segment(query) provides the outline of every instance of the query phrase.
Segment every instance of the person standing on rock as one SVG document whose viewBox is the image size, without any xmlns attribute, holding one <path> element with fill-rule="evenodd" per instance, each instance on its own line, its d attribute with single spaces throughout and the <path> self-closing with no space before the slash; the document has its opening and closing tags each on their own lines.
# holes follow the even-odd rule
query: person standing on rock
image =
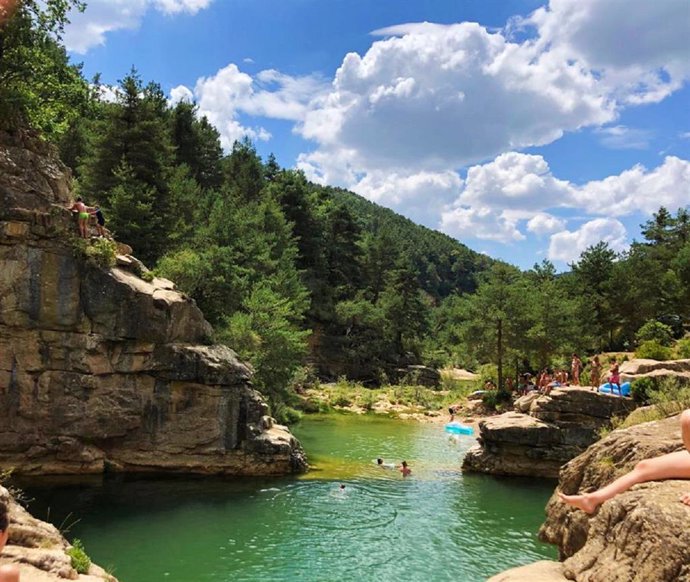
<svg viewBox="0 0 690 582">
<path fill-rule="evenodd" d="M 582 362 L 578 355 L 575 353 L 572 354 L 571 369 L 572 383 L 575 387 L 580 385 L 580 373 L 583 367 Z"/>
<path fill-rule="evenodd" d="M 590 366 L 591 366 L 590 373 L 590 384 L 596 392 L 601 382 L 601 376 L 602 366 L 598 355 L 595 355 L 592 359 Z"/>
<path fill-rule="evenodd" d="M 657 457 L 640 461 L 632 471 L 618 478 L 608 485 L 594 492 L 577 495 L 567 495 L 557 492 L 561 501 L 591 514 L 604 502 L 625 491 L 634 485 L 644 482 L 673 479 L 690 479 L 690 409 L 683 411 L 680 418 L 682 439 L 686 450 L 677 451 Z M 680 501 L 686 505 L 690 506 L 690 492 L 681 496 Z"/>
<path fill-rule="evenodd" d="M 614 383 L 618 390 L 619 395 L 622 396 L 620 385 L 620 377 L 619 366 L 615 357 L 610 360 L 611 365 L 609 371 L 609 376 L 608 380 L 610 388 L 610 393 L 614 395 Z"/>
<path fill-rule="evenodd" d="M 78 213 L 78 222 L 79 230 L 81 238 L 88 239 L 88 221 L 90 216 L 88 207 L 83 203 L 82 197 L 78 197 L 74 203 L 69 209 L 70 211 Z"/>
<path fill-rule="evenodd" d="M 0 554 L 8 541 L 9 533 L 9 518 L 7 505 L 2 501 L 0 501 Z M 20 578 L 20 573 L 18 567 L 13 564 L 0 566 L 0 582 L 19 582 Z"/>
<path fill-rule="evenodd" d="M 98 236 L 105 238 L 106 237 L 105 224 L 105 220 L 101 210 L 99 206 L 97 206 L 90 211 L 91 215 L 95 216 L 97 223 L 97 228 Z"/>
</svg>

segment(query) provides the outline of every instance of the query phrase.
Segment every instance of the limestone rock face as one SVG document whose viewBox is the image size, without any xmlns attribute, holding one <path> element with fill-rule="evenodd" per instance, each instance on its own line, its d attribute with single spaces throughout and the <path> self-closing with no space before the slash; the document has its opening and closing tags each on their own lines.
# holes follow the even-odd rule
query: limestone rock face
<svg viewBox="0 0 690 582">
<path fill-rule="evenodd" d="M 8 490 L 0 486 L 0 500 L 6 504 L 9 510 L 10 523 L 8 543 L 1 554 L 0 565 L 15 564 L 20 570 L 21 581 L 37 581 L 79 580 L 83 582 L 118 582 L 115 578 L 93 563 L 87 574 L 78 574 L 71 564 L 71 559 L 65 552 L 71 546 L 54 526 L 34 518 L 12 498 Z"/>
<path fill-rule="evenodd" d="M 690 380 L 690 359 L 661 361 L 646 359 L 634 359 L 623 363 L 620 367 L 621 381 L 632 381 L 640 378 L 647 377 L 659 379 L 669 377 L 681 378 L 686 381 Z"/>
<path fill-rule="evenodd" d="M 0 465 L 28 474 L 95 473 L 111 470 L 270 475 L 305 470 L 306 462 L 300 446 L 287 429 L 266 421 L 267 407 L 259 394 L 250 387 L 251 370 L 227 347 L 211 344 L 212 329 L 195 303 L 162 278 L 147 282 L 123 268 L 102 269 L 88 263 L 71 243 L 75 227 L 65 207 L 69 196 L 69 177 L 47 146 L 29 136 L 0 133 Z"/>
<path fill-rule="evenodd" d="M 679 502 L 679 495 L 690 490 L 689 481 L 671 480 L 640 484 L 606 502 L 592 516 L 560 502 L 555 493 L 547 505 L 547 518 L 540 531 L 540 539 L 559 546 L 566 578 L 582 582 L 609 581 L 613 582 L 674 581 L 690 581 L 690 508 Z M 664 421 L 646 423 L 622 430 L 617 430 L 563 467 L 558 488 L 566 494 L 590 491 L 600 488 L 631 469 L 641 460 L 682 449 L 678 416 Z"/>
<path fill-rule="evenodd" d="M 479 422 L 479 444 L 468 451 L 463 462 L 463 470 L 502 475 L 516 475 L 558 478 L 560 466 L 582 452 L 597 439 L 599 429 L 608 424 L 613 416 L 625 416 L 636 407 L 631 400 L 595 392 L 586 388 L 553 389 L 549 396 L 526 396 L 516 402 L 516 409 L 528 409 L 528 413 L 510 412 Z"/>
</svg>

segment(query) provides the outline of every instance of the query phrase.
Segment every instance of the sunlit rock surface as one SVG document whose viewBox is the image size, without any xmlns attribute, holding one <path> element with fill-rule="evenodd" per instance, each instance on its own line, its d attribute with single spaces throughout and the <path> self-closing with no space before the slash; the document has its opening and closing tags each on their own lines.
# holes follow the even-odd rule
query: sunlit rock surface
<svg viewBox="0 0 690 582">
<path fill-rule="evenodd" d="M 211 344 L 212 329 L 193 301 L 175 290 L 173 283 L 160 278 L 148 283 L 137 276 L 141 268 L 136 259 L 122 255 L 116 268 L 102 269 L 88 263 L 73 246 L 76 228 L 66 207 L 70 199 L 69 175 L 47 146 L 29 135 L 0 133 L 0 465 L 28 474 L 93 473 L 108 471 L 152 471 L 255 475 L 282 474 L 305 470 L 306 462 L 300 446 L 285 427 L 273 425 L 262 397 L 250 386 L 251 371 L 228 347 Z M 123 245 L 120 252 L 132 252 Z"/>
</svg>

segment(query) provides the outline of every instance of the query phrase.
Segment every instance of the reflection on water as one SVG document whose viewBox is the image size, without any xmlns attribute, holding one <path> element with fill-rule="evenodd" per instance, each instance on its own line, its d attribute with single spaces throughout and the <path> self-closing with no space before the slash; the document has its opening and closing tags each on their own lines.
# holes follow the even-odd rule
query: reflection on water
<svg viewBox="0 0 690 582">
<path fill-rule="evenodd" d="M 45 517 L 50 507 L 50 521 L 59 525 L 69 512 L 81 518 L 68 535 L 81 538 L 95 561 L 105 566 L 112 565 L 121 582 L 155 582 L 299 580 L 303 581 L 386 580 L 479 580 L 508 567 L 555 556 L 555 550 L 536 541 L 536 531 L 543 517 L 544 506 L 554 483 L 462 475 L 459 470 L 463 452 L 475 442 L 470 436 L 451 441 L 439 426 L 367 418 L 335 416 L 307 421 L 295 429 L 316 469 L 302 478 L 233 480 L 221 479 L 136 479 L 120 477 L 105 479 L 101 484 L 33 486 L 29 492 L 36 500 L 30 509 L 39 517 Z M 403 479 L 398 471 L 375 466 L 377 456 L 398 464 L 403 458 L 411 464 L 413 476 Z"/>
</svg>

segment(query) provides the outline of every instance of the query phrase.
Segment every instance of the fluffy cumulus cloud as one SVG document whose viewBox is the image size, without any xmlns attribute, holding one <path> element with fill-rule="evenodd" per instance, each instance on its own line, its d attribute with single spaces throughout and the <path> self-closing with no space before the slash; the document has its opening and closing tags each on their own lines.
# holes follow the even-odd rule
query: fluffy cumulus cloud
<svg viewBox="0 0 690 582">
<path fill-rule="evenodd" d="M 346 56 L 336 74 L 330 92 L 313 103 L 299 129 L 303 136 L 332 151 L 341 148 L 356 152 L 352 164 L 366 171 L 370 168 L 444 170 L 489 158 L 510 149 L 548 143 L 560 137 L 564 131 L 606 122 L 616 117 L 614 104 L 598 88 L 596 78 L 584 70 L 554 62 L 547 53 L 540 53 L 531 46 L 511 43 L 500 33 L 492 33 L 474 22 L 446 26 L 430 24 L 396 27 L 393 31 L 403 35 L 375 42 L 363 57 L 352 52 Z"/>
<path fill-rule="evenodd" d="M 667 156 L 661 166 L 649 171 L 640 164 L 618 175 L 609 177 L 603 180 L 590 182 L 575 191 L 575 205 L 592 214 L 604 214 L 616 216 L 623 216 L 638 211 L 648 214 L 655 212 L 661 205 L 674 209 L 687 205 L 690 200 L 690 162 L 673 156 Z"/>
<path fill-rule="evenodd" d="M 589 247 L 602 241 L 608 243 L 611 249 L 619 252 L 625 250 L 628 246 L 626 229 L 622 223 L 616 219 L 610 218 L 598 218 L 585 223 L 578 229 L 574 231 L 563 231 L 552 236 L 550 242 L 548 253 L 549 259 L 571 262 L 577 259 L 583 251 Z"/>
<path fill-rule="evenodd" d="M 625 101 L 635 103 L 660 101 L 690 78 L 690 63 L 687 40 L 690 29 L 690 11 L 687 0 L 663 0 L 659 1 L 637 0 L 550 0 L 548 6 L 537 10 L 523 22 L 536 26 L 539 35 L 538 45 L 565 58 L 576 59 L 585 67 L 598 72 L 602 85 Z"/>
<path fill-rule="evenodd" d="M 71 23 L 66 27 L 64 38 L 67 49 L 78 54 L 84 54 L 92 47 L 102 45 L 106 42 L 106 36 L 110 32 L 122 29 L 137 29 L 148 9 L 152 8 L 171 15 L 182 13 L 194 14 L 210 5 L 213 0 L 89 0 L 87 10 L 82 13 L 74 11 L 70 14 Z"/>
<path fill-rule="evenodd" d="M 444 208 L 441 214 L 441 228 L 450 234 L 457 236 L 479 238 L 502 242 L 522 240 L 525 230 L 538 235 L 557 233 L 565 229 L 567 223 L 547 211 L 554 209 L 572 209 L 590 216 L 622 217 L 638 212 L 649 215 L 658 210 L 660 204 L 672 209 L 687 205 L 690 198 L 690 162 L 669 155 L 660 166 L 651 170 L 638 165 L 617 175 L 579 185 L 555 177 L 542 156 L 510 152 L 489 163 L 469 168 L 466 179 L 455 201 Z M 574 235 L 565 231 L 564 236 L 555 240 L 572 240 Z M 591 228 L 583 234 L 593 234 Z M 564 253 L 559 251 L 554 258 Z"/>
<path fill-rule="evenodd" d="M 485 208 L 477 208 L 456 206 L 443 213 L 440 227 L 442 231 L 461 239 L 476 238 L 504 243 L 526 239 L 517 227 L 517 219 L 508 213 Z"/>
<path fill-rule="evenodd" d="M 527 230 L 539 236 L 559 232 L 564 230 L 566 225 L 565 221 L 550 214 L 540 212 L 531 218 L 527 223 Z"/>
<path fill-rule="evenodd" d="M 223 147 L 229 148 L 235 140 L 245 136 L 255 139 L 266 140 L 271 138 L 270 133 L 261 126 L 251 127 L 242 125 L 240 119 L 241 115 L 295 121 L 303 119 L 308 104 L 314 96 L 323 90 L 324 81 L 317 76 L 292 77 L 273 70 L 264 70 L 253 76 L 241 71 L 236 64 L 232 63 L 218 71 L 214 76 L 199 78 L 193 90 L 181 85 L 171 91 L 171 101 L 182 98 L 195 101 L 199 106 L 200 113 L 207 116 L 220 132 Z"/>
</svg>

